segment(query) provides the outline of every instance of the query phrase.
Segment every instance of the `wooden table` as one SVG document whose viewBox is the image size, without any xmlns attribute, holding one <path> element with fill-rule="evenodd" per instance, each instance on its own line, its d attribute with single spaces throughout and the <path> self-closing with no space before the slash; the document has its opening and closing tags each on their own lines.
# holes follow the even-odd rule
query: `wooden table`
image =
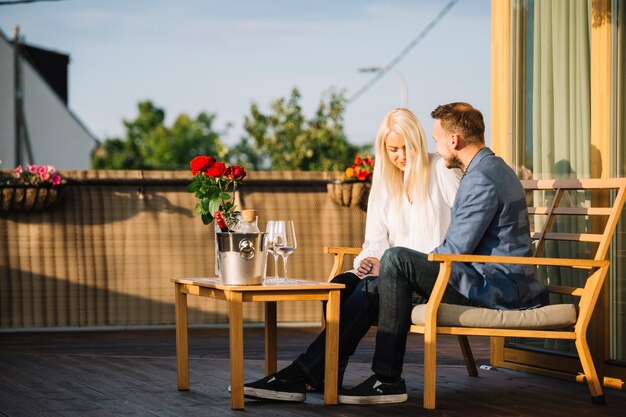
<svg viewBox="0 0 626 417">
<path fill-rule="evenodd" d="M 324 400 L 327 405 L 337 404 L 338 377 L 338 356 L 340 291 L 345 285 L 314 281 L 290 279 L 286 282 L 274 284 L 243 286 L 223 285 L 219 278 L 183 278 L 171 280 L 175 285 L 177 374 L 178 390 L 189 390 L 188 329 L 187 295 L 203 296 L 228 301 L 229 305 L 229 317 L 231 388 L 231 409 L 244 409 L 243 326 L 243 302 L 265 302 L 265 371 L 266 375 L 276 372 L 277 365 L 276 334 L 276 301 L 295 301 L 324 300 L 328 301 L 326 308 L 326 338 Z"/>
</svg>

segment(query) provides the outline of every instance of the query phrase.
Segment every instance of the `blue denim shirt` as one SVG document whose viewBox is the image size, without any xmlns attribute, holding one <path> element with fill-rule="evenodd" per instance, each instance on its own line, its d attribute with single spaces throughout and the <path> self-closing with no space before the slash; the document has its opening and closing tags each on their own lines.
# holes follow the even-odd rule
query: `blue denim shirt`
<svg viewBox="0 0 626 417">
<path fill-rule="evenodd" d="M 511 168 L 488 148 L 483 148 L 474 157 L 461 181 L 452 210 L 452 220 L 443 243 L 432 253 L 451 254 L 467 254 L 509 256 L 531 256 L 530 228 L 524 192 L 519 180 Z M 549 304 L 547 287 L 534 279 L 534 267 L 526 265 L 464 263 L 454 263 L 449 283 L 463 295 L 472 301 L 485 307 L 503 309 L 518 309 L 529 308 Z"/>
</svg>

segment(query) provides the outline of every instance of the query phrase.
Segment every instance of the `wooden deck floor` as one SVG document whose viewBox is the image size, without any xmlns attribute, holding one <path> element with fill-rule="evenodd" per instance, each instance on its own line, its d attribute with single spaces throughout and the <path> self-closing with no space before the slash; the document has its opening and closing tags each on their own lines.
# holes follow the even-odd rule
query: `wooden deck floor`
<svg viewBox="0 0 626 417">
<path fill-rule="evenodd" d="M 440 338 L 441 353 L 439 357 L 437 411 L 422 410 L 422 350 L 418 335 L 410 335 L 404 374 L 409 392 L 409 401 L 403 404 L 379 406 L 324 406 L 321 394 L 309 394 L 306 403 L 292 404 L 246 400 L 246 411 L 231 411 L 227 387 L 229 382 L 228 333 L 226 329 L 191 329 L 190 334 L 190 392 L 179 392 L 176 388 L 174 330 L 0 334 L 0 415 L 5 416 L 236 416 L 360 416 L 487 416 L 625 416 L 626 392 L 606 390 L 607 406 L 591 405 L 586 385 L 533 375 L 503 370 L 479 370 L 479 378 L 470 378 L 466 373 L 455 338 Z M 316 334 L 316 329 L 279 328 L 279 366 L 288 364 Z M 263 335 L 261 329 L 245 329 L 245 369 L 247 382 L 263 376 Z M 350 363 L 343 385 L 350 386 L 371 375 L 370 364 L 373 351 L 374 332 L 369 332 Z M 470 339 L 479 365 L 488 363 L 488 339 Z"/>
</svg>

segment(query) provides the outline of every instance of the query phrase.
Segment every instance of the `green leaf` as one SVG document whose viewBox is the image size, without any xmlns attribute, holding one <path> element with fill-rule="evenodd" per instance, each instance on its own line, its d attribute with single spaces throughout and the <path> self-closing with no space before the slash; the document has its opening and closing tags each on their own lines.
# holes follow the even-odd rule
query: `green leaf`
<svg viewBox="0 0 626 417">
<path fill-rule="evenodd" d="M 219 194 L 219 199 L 224 200 L 230 200 L 230 195 L 228 193 L 224 192 Z"/>
<path fill-rule="evenodd" d="M 209 201 L 209 211 L 211 214 L 215 213 L 215 211 L 219 210 L 220 206 L 220 200 L 216 198 Z"/>
<path fill-rule="evenodd" d="M 194 193 L 199 190 L 199 186 L 198 182 L 194 181 L 192 181 L 187 187 L 187 191 L 193 193 Z"/>
<path fill-rule="evenodd" d="M 204 214 L 201 216 L 203 223 L 203 224 L 207 225 L 211 223 L 213 220 L 213 216 L 209 214 Z"/>
<path fill-rule="evenodd" d="M 219 199 L 220 195 L 220 192 L 218 188 L 214 187 L 208 192 L 207 197 L 212 200 L 215 199 Z"/>
<path fill-rule="evenodd" d="M 202 202 L 198 202 L 195 207 L 195 211 L 196 215 L 202 215 Z"/>
</svg>

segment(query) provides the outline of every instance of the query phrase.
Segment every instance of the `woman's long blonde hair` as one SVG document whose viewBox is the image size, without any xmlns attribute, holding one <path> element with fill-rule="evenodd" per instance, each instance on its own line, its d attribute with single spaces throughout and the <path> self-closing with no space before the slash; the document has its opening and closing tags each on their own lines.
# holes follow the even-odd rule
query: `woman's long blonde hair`
<svg viewBox="0 0 626 417">
<path fill-rule="evenodd" d="M 409 110 L 405 108 L 398 108 L 389 112 L 384 118 L 380 126 L 375 143 L 375 164 L 372 182 L 372 194 L 376 195 L 386 188 L 389 199 L 399 206 L 402 200 L 402 194 L 406 193 L 417 200 L 425 198 L 428 192 L 430 165 L 427 149 L 425 132 L 418 118 Z M 386 146 L 388 135 L 393 132 L 400 135 L 404 138 L 406 149 L 406 167 L 404 173 L 394 165 L 387 154 Z"/>
</svg>

